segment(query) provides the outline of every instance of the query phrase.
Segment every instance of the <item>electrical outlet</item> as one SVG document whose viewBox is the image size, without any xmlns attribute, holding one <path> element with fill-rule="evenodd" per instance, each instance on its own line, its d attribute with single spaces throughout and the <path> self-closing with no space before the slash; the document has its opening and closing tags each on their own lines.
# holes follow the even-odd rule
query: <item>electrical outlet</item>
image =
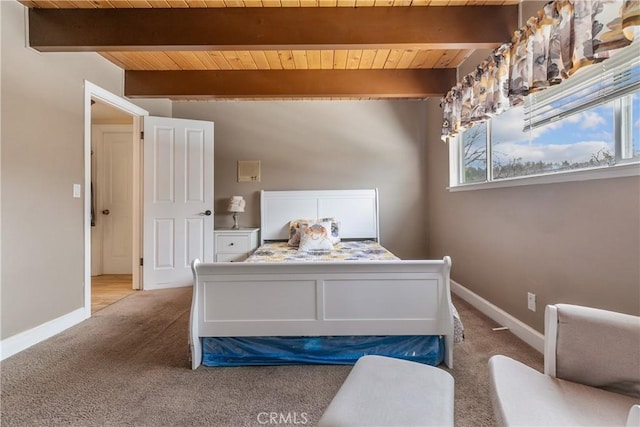
<svg viewBox="0 0 640 427">
<path fill-rule="evenodd" d="M 528 309 L 535 312 L 536 310 L 536 295 L 528 291 L 527 298 Z"/>
</svg>

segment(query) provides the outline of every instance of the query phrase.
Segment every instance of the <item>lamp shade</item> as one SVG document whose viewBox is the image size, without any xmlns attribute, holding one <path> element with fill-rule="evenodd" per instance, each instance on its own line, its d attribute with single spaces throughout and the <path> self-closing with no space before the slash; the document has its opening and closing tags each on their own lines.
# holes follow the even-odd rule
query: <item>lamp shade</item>
<svg viewBox="0 0 640 427">
<path fill-rule="evenodd" d="M 244 212 L 245 205 L 246 203 L 242 196 L 233 196 L 229 199 L 228 210 L 230 212 Z"/>
</svg>

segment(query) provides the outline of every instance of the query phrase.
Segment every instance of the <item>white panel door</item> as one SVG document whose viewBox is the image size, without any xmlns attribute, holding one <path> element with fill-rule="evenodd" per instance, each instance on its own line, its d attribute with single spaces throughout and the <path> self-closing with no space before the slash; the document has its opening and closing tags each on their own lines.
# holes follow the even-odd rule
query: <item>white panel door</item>
<svg viewBox="0 0 640 427">
<path fill-rule="evenodd" d="M 103 238 L 102 259 L 102 274 L 132 274 L 132 208 L 132 154 L 133 134 L 130 126 L 104 127 L 102 130 L 102 137 L 98 171 L 100 175 L 98 192 L 100 200 L 96 214 L 98 221 L 102 221 Z"/>
<path fill-rule="evenodd" d="M 213 142 L 213 123 L 209 122 L 148 116 L 144 118 L 144 166 L 143 289 L 154 289 L 192 285 L 191 261 L 196 258 L 204 262 L 213 262 Z"/>
</svg>

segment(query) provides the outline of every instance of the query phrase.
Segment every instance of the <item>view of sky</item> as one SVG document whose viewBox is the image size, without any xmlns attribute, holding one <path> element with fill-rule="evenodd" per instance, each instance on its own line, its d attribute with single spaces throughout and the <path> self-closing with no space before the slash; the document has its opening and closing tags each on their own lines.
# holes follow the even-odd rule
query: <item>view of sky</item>
<svg viewBox="0 0 640 427">
<path fill-rule="evenodd" d="M 524 116 L 524 108 L 520 107 L 511 109 L 492 119 L 492 137 L 494 148 L 494 157 L 505 163 L 513 159 L 521 158 L 524 163 L 528 161 L 560 163 L 566 160 L 570 162 L 580 162 L 587 161 L 602 149 L 614 154 L 613 116 L 614 110 L 613 103 L 609 103 L 546 125 L 528 132 L 523 132 Z M 636 93 L 632 100 L 632 108 L 631 131 L 635 155 L 640 154 L 640 94 Z"/>
<path fill-rule="evenodd" d="M 541 161 L 545 163 L 578 162 L 588 161 L 594 154 L 602 150 L 614 153 L 613 134 L 613 104 L 611 103 L 569 117 L 563 120 L 551 123 L 528 132 L 523 132 L 524 116 L 524 108 L 513 108 L 492 120 L 492 133 L 494 148 L 494 158 L 498 159 L 505 163 L 517 158 L 521 158 L 523 162 L 531 161 L 536 162 Z"/>
</svg>

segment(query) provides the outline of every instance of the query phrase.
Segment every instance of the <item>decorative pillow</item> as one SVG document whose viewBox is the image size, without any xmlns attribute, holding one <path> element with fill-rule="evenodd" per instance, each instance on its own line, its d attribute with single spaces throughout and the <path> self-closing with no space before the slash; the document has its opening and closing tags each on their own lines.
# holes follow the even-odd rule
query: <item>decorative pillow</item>
<svg viewBox="0 0 640 427">
<path fill-rule="evenodd" d="M 327 218 L 322 218 L 317 220 L 317 222 L 331 222 L 331 227 L 330 238 L 333 244 L 335 244 L 340 243 L 341 239 L 339 234 L 340 226 L 340 222 L 338 222 L 335 218 L 331 217 Z"/>
<path fill-rule="evenodd" d="M 331 222 L 323 222 L 319 223 L 302 223 L 300 227 L 300 238 L 299 251 L 305 252 L 312 251 L 327 251 L 333 249 L 333 244 L 330 238 Z"/>
<path fill-rule="evenodd" d="M 287 242 L 289 246 L 295 246 L 295 247 L 299 246 L 300 240 L 300 225 L 304 223 L 306 224 L 310 223 L 314 223 L 316 221 L 309 219 L 298 219 L 290 221 L 289 228 L 289 238 L 288 242 Z"/>
</svg>

